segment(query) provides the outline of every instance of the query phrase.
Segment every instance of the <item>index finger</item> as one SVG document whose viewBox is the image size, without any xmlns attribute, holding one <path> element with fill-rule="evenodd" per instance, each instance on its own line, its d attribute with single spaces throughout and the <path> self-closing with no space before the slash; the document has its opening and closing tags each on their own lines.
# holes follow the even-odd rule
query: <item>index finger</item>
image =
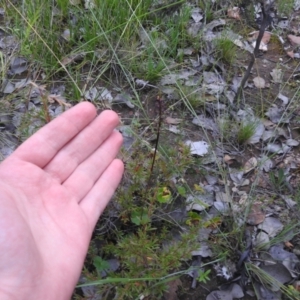
<svg viewBox="0 0 300 300">
<path fill-rule="evenodd" d="M 93 121 L 97 114 L 96 109 L 90 102 L 81 102 L 61 115 L 39 130 L 31 137 L 20 146 L 16 150 L 12 155 L 13 156 L 25 161 L 32 163 L 42 168 L 56 155 L 59 150 L 80 132 L 89 124 Z"/>
</svg>

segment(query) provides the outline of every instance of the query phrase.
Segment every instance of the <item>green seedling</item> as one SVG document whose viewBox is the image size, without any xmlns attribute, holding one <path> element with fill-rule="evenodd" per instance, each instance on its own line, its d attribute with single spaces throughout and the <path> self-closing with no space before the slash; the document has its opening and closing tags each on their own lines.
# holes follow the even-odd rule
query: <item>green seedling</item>
<svg viewBox="0 0 300 300">
<path fill-rule="evenodd" d="M 198 275 L 197 281 L 199 281 L 201 283 L 206 283 L 210 280 L 209 275 L 211 273 L 211 269 L 209 269 L 205 271 L 200 270 L 199 273 L 199 277 Z"/>
<path fill-rule="evenodd" d="M 270 181 L 274 189 L 275 189 L 279 192 L 281 192 L 289 186 L 287 186 L 286 175 L 284 174 L 284 170 L 281 168 L 277 169 L 279 170 L 274 171 L 270 171 L 269 176 Z"/>
<path fill-rule="evenodd" d="M 215 44 L 217 55 L 224 63 L 231 65 L 234 61 L 236 54 L 237 47 L 235 45 L 230 39 L 225 36 L 215 40 Z"/>
<path fill-rule="evenodd" d="M 237 136 L 237 140 L 238 144 L 242 145 L 246 143 L 247 143 L 248 140 L 254 135 L 256 127 L 256 124 L 251 122 L 244 123 L 242 122 L 239 127 L 238 129 Z"/>
<path fill-rule="evenodd" d="M 179 195 L 183 197 L 186 197 L 187 192 L 185 187 L 177 185 L 176 184 L 176 188 Z"/>
<path fill-rule="evenodd" d="M 110 267 L 109 263 L 101 258 L 102 257 L 96 256 L 95 256 L 93 260 L 93 263 L 97 271 L 99 277 L 99 275 L 100 275 L 102 271 L 108 270 Z"/>
<path fill-rule="evenodd" d="M 149 218 L 147 210 L 141 208 L 134 210 L 131 214 L 131 222 L 138 226 L 147 224 L 148 223 L 152 220 Z"/>
</svg>

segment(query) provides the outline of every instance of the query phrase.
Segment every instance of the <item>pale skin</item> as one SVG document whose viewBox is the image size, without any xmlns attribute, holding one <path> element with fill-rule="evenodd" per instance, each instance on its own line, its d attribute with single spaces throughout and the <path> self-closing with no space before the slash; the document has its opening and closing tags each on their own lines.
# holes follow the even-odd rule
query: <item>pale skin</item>
<svg viewBox="0 0 300 300">
<path fill-rule="evenodd" d="M 122 135 L 113 129 L 120 123 L 117 114 L 111 111 L 104 111 L 97 118 L 95 106 L 87 102 L 82 102 L 69 110 L 45 126 L 25 142 L 10 156 L 0 164 L 0 300 L 7 300 L 39 299 L 46 300 L 65 300 L 70 298 L 80 275 L 92 233 L 97 221 L 114 193 L 121 179 L 123 172 L 123 163 L 116 158 L 122 142 Z"/>
</svg>

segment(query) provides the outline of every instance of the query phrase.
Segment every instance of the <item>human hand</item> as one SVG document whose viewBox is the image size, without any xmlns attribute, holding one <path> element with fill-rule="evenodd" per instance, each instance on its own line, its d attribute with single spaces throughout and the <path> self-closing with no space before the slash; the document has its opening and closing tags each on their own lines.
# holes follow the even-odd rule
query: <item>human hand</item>
<svg viewBox="0 0 300 300">
<path fill-rule="evenodd" d="M 94 227 L 97 221 L 113 194 L 121 179 L 123 172 L 123 163 L 115 158 L 122 143 L 122 135 L 113 129 L 120 123 L 118 117 L 113 111 L 105 111 L 96 118 L 96 108 L 88 102 L 82 102 L 66 112 L 45 126 L 20 146 L 13 154 L 0 164 L 0 299 L 33 299 L 52 300 L 69 299 L 78 280 Z"/>
</svg>

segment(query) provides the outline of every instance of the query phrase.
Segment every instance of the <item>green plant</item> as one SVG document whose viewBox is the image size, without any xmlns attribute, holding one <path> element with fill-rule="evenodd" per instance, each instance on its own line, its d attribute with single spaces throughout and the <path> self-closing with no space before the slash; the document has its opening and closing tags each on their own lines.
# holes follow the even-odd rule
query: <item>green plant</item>
<svg viewBox="0 0 300 300">
<path fill-rule="evenodd" d="M 97 271 L 98 275 L 99 277 L 101 273 L 102 272 L 108 270 L 109 270 L 110 266 L 108 262 L 104 260 L 99 256 L 95 256 L 93 260 L 93 264 L 95 267 Z"/>
<path fill-rule="evenodd" d="M 213 19 L 213 4 L 214 3 L 203 0 L 200 0 L 202 1 L 199 1 L 199 6 L 204 12 L 205 16 L 205 20 L 206 24 L 212 21 Z"/>
<path fill-rule="evenodd" d="M 254 264 L 248 263 L 245 264 L 247 272 L 251 276 L 255 276 L 262 285 L 268 289 L 275 291 L 281 290 L 287 299 L 295 300 L 299 299 L 300 293 L 291 286 L 288 286 L 284 285 L 272 276 Z M 257 296 L 261 295 L 260 294 L 260 291 L 256 290 L 255 291 Z"/>
<path fill-rule="evenodd" d="M 209 275 L 211 273 L 211 269 L 209 269 L 205 271 L 200 270 L 199 273 L 199 277 L 198 275 L 197 281 L 205 283 L 210 280 Z"/>
<path fill-rule="evenodd" d="M 190 154 L 188 147 L 178 143 L 176 149 L 160 145 L 156 157 L 152 176 L 149 178 L 152 161 L 151 150 L 147 147 L 141 148 L 139 142 L 133 146 L 131 155 L 127 162 L 127 171 L 130 176 L 131 185 L 121 187 L 116 196 L 118 208 L 119 224 L 113 226 L 109 237 L 116 242 L 105 242 L 102 251 L 102 255 L 98 257 L 94 252 L 90 252 L 98 273 L 107 267 L 104 261 L 106 257 L 116 257 L 121 265 L 118 272 L 110 273 L 109 278 L 98 281 L 100 290 L 105 291 L 114 283 L 114 294 L 118 295 L 118 299 L 134 299 L 143 295 L 155 299 L 161 297 L 166 288 L 166 282 L 180 272 L 183 263 L 191 259 L 191 251 L 196 249 L 198 242 L 197 238 L 198 230 L 203 224 L 199 223 L 189 224 L 189 229 L 184 231 L 180 230 L 180 226 L 170 218 L 163 211 L 177 206 L 180 197 L 184 198 L 190 188 L 187 183 L 174 185 L 171 179 L 177 174 L 184 174 L 188 168 L 193 164 L 194 160 Z M 178 237 L 174 238 L 169 232 L 172 228 L 178 230 Z M 128 233 L 122 234 L 120 228 L 127 228 Z M 107 219 L 104 214 L 103 220 Z M 108 222 L 112 224 L 113 220 Z"/>
<path fill-rule="evenodd" d="M 281 168 L 277 169 L 279 170 L 269 172 L 269 178 L 273 188 L 280 193 L 284 192 L 282 191 L 288 188 L 287 182 L 286 179 L 286 175 L 284 174 L 284 170 Z"/>
<path fill-rule="evenodd" d="M 229 115 L 225 115 L 217 120 L 218 130 L 219 128 L 220 136 L 221 140 L 229 141 L 232 140 L 232 132 L 236 131 L 235 130 L 236 124 L 232 122 Z"/>
<path fill-rule="evenodd" d="M 149 224 L 140 228 L 135 234 L 131 234 L 126 237 L 120 239 L 116 246 L 107 246 L 106 251 L 112 253 L 121 260 L 121 271 L 117 274 L 112 274 L 112 278 L 116 277 L 127 278 L 153 278 L 153 281 L 145 280 L 139 283 L 134 280 L 126 282 L 120 282 L 120 284 L 116 284 L 116 289 L 119 299 L 134 299 L 142 295 L 154 297 L 161 297 L 166 287 L 166 282 L 160 282 L 157 278 L 165 277 L 175 272 L 180 266 L 183 261 L 190 259 L 190 249 L 195 246 L 195 241 L 194 237 L 195 231 L 185 234 L 181 234 L 180 240 L 172 242 L 166 243 L 167 234 L 165 230 L 157 230 Z"/>
<path fill-rule="evenodd" d="M 185 106 L 186 106 L 192 110 L 196 110 L 205 105 L 205 101 L 204 96 L 202 98 L 201 92 L 197 89 L 186 86 L 184 86 L 180 84 L 178 84 L 178 91 L 183 102 Z"/>
<path fill-rule="evenodd" d="M 285 1 L 277 1 L 277 8 L 280 14 L 282 14 L 284 16 L 289 16 L 293 10 L 294 5 L 294 1 L 292 0 L 287 0 Z"/>
<path fill-rule="evenodd" d="M 222 37 L 215 39 L 216 54 L 220 59 L 222 61 L 227 64 L 231 65 L 234 61 L 236 56 L 236 52 L 237 48 L 235 44 L 227 37 L 226 36 L 222 36 Z"/>
<path fill-rule="evenodd" d="M 241 122 L 241 123 L 238 128 L 237 135 L 237 142 L 241 145 L 247 143 L 247 142 L 254 134 L 257 126 L 255 122 Z"/>
</svg>

